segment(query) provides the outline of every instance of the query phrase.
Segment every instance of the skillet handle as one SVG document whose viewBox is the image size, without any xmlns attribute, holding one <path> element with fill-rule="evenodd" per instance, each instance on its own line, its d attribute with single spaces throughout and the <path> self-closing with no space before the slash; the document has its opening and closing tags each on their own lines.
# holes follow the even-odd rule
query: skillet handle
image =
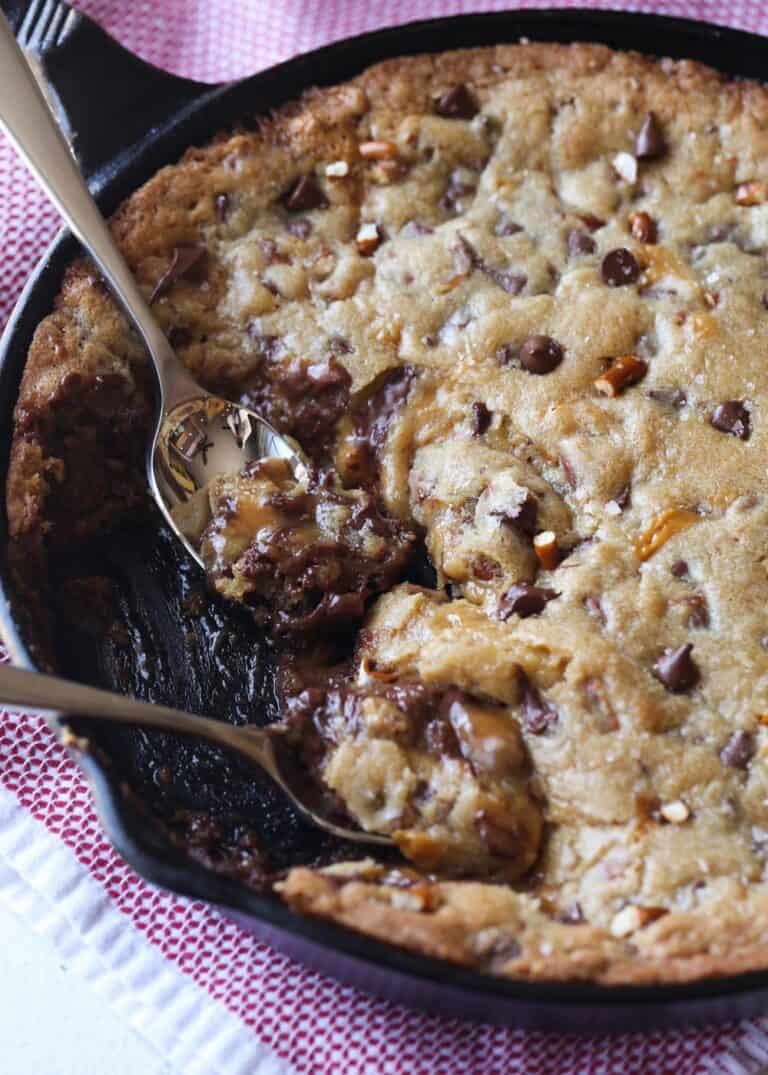
<svg viewBox="0 0 768 1075">
<path fill-rule="evenodd" d="M 90 19 L 60 0 L 0 0 L 0 9 L 6 14 L 18 41 L 23 48 L 93 191 L 97 191 L 136 144 L 167 123 L 211 87 L 164 72 L 133 55 Z"/>
</svg>

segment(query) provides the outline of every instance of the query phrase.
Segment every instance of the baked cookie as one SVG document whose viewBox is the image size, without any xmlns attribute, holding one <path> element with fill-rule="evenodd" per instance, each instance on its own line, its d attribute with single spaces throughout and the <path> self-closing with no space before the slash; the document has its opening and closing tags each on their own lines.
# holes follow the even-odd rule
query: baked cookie
<svg viewBox="0 0 768 1075">
<path fill-rule="evenodd" d="M 348 612 L 337 652 L 320 657 L 310 646 L 282 678 L 285 720 L 311 756 L 311 771 L 362 826 L 393 833 L 414 865 L 397 870 L 369 861 L 290 871 L 277 888 L 291 906 L 411 948 L 504 975 L 614 982 L 684 980 L 768 966 L 768 477 L 768 267 L 768 91 L 688 62 L 659 61 L 589 45 L 522 44 L 387 61 L 343 86 L 312 92 L 251 131 L 228 133 L 158 173 L 115 214 L 114 232 L 180 357 L 202 384 L 254 407 L 300 441 L 318 469 L 333 471 L 341 513 L 323 522 L 310 493 L 262 470 L 214 492 L 207 556 L 216 588 L 290 621 L 339 599 Z M 44 591 L 47 552 L 119 522 L 143 500 L 143 452 L 151 416 L 151 381 L 143 351 L 88 264 L 71 267 L 54 311 L 37 329 L 17 405 L 7 504 L 19 581 L 30 595 Z M 282 533 L 315 546 L 330 536 L 334 555 L 310 558 L 314 583 L 296 583 L 291 555 L 278 562 L 262 525 L 279 492 Z M 420 586 L 406 577 L 415 542 L 435 573 Z M 363 501 L 380 522 L 362 536 L 348 523 Z M 238 499 L 255 507 L 234 549 Z"/>
</svg>

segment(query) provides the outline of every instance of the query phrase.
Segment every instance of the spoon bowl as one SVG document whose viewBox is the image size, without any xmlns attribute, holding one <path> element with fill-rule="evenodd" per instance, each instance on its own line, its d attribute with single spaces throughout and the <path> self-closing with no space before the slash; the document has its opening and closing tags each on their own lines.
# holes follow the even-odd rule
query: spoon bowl
<svg viewBox="0 0 768 1075">
<path fill-rule="evenodd" d="M 158 378 L 157 422 L 147 459 L 148 483 L 153 496 L 172 529 L 199 564 L 192 523 L 202 518 L 207 485 L 219 476 L 235 473 L 252 460 L 276 456 L 292 461 L 298 480 L 305 480 L 309 471 L 299 445 L 290 438 L 284 437 L 256 413 L 208 393 L 196 383 L 176 355 L 151 310 L 152 295 L 146 297 L 136 281 L 90 193 L 71 151 L 4 16 L 0 13 L 0 123 L 26 161 L 28 167 L 97 266 L 106 284 L 145 346 Z"/>
<path fill-rule="evenodd" d="M 204 567 L 199 551 L 200 537 L 209 517 L 207 489 L 218 476 L 239 472 L 248 462 L 273 457 L 288 459 L 297 480 L 305 483 L 309 478 L 309 470 L 300 447 L 293 439 L 280 434 L 255 412 L 197 389 L 199 394 L 162 410 L 159 416 L 148 460 L 148 479 L 152 494 L 171 528 L 197 563 Z"/>
<path fill-rule="evenodd" d="M 394 846 L 394 841 L 386 836 L 339 825 L 315 810 L 307 801 L 306 781 L 302 781 L 292 761 L 292 753 L 282 727 L 233 726 L 225 722 L 195 715 L 169 707 L 145 703 L 130 697 L 75 683 L 69 680 L 4 665 L 0 667 L 0 703 L 49 711 L 74 717 L 154 728 L 183 735 L 191 735 L 238 754 L 259 766 L 286 795 L 303 816 L 319 828 L 341 839 L 390 847 Z"/>
</svg>

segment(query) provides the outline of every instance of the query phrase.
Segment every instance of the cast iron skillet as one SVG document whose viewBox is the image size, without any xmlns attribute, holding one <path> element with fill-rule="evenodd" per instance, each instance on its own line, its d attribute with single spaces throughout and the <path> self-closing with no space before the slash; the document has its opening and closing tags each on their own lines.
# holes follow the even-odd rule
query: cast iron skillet
<svg viewBox="0 0 768 1075">
<path fill-rule="evenodd" d="M 326 922 L 297 916 L 271 896 L 217 873 L 172 847 L 153 818 L 166 816 L 178 805 L 215 816 L 233 840 L 242 823 L 255 829 L 279 866 L 325 859 L 344 850 L 307 828 L 263 784 L 213 750 L 159 735 L 88 726 L 99 751 L 77 756 L 90 781 L 103 826 L 122 855 L 147 879 L 177 892 L 213 903 L 261 938 L 316 969 L 392 999 L 440 1013 L 536 1028 L 593 1032 L 748 1017 L 768 1006 L 768 971 L 681 985 L 604 987 L 570 983 L 534 983 L 497 979 L 403 951 Z M 710 25 L 650 15 L 550 10 L 464 16 L 383 30 L 313 51 L 236 84 L 211 87 L 170 76 L 138 61 L 85 17 L 71 13 L 62 36 L 44 41 L 39 58 L 58 110 L 72 133 L 82 165 L 105 212 L 188 146 L 203 142 L 231 122 L 270 110 L 309 86 L 338 83 L 383 57 L 530 38 L 561 41 L 584 40 L 706 62 L 731 74 L 760 78 L 766 69 L 768 47 L 761 37 Z M 162 526 L 145 524 L 101 540 L 78 561 L 59 566 L 60 575 L 105 574 L 114 585 L 128 632 L 119 646 L 56 615 L 58 665 L 69 676 L 236 721 L 274 718 L 274 700 L 264 648 L 250 624 L 232 610 L 206 600 L 203 616 L 190 614 L 204 583 L 197 569 L 185 563 Z M 65 266 L 77 252 L 73 239 L 64 233 L 55 240 L 31 278 L 0 340 L 0 489 L 4 488 L 13 407 L 27 350 L 36 324 L 49 312 Z M 30 637 L 20 628 L 6 564 L 7 533 L 4 512 L 0 516 L 0 626 L 15 661 L 31 666 Z M 18 31 L 29 0 L 1 0 Z M 135 792 L 126 798 L 119 787 L 126 782 Z"/>
</svg>

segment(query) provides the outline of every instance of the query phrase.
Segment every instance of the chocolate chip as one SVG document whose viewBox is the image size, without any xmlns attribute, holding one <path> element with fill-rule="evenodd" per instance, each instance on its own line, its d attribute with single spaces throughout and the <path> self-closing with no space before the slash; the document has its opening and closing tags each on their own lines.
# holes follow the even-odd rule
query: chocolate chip
<svg viewBox="0 0 768 1075">
<path fill-rule="evenodd" d="M 284 204 L 289 211 L 306 211 L 328 207 L 328 202 L 322 190 L 312 175 L 305 175 L 298 178 L 286 192 L 283 197 Z"/>
<path fill-rule="evenodd" d="M 308 218 L 300 217 L 301 218 L 292 219 L 287 222 L 287 229 L 290 234 L 296 238 L 305 239 L 312 233 L 313 227 L 312 223 Z"/>
<path fill-rule="evenodd" d="M 523 581 L 513 584 L 500 598 L 497 611 L 498 618 L 505 621 L 515 614 L 523 618 L 542 613 L 548 602 L 560 596 L 559 592 L 549 588 L 535 586 L 527 582 Z"/>
<path fill-rule="evenodd" d="M 473 118 L 479 110 L 476 101 L 464 83 L 460 83 L 434 100 L 435 113 L 443 117 L 469 120 Z"/>
<path fill-rule="evenodd" d="M 678 578 L 682 578 L 688 575 L 689 571 L 687 562 L 683 560 L 677 560 L 671 566 L 670 570 L 672 575 Z"/>
<path fill-rule="evenodd" d="M 453 255 L 456 271 L 460 273 L 468 273 L 473 269 L 483 267 L 483 261 L 476 249 L 460 232 L 457 236 L 457 241 L 452 245 L 451 250 Z"/>
<path fill-rule="evenodd" d="M 606 221 L 590 213 L 578 215 L 578 219 L 591 231 L 598 230 L 604 226 L 605 226 Z"/>
<path fill-rule="evenodd" d="M 471 413 L 471 427 L 474 436 L 481 436 L 487 431 L 491 424 L 493 415 L 484 402 L 480 401 L 476 401 L 472 404 Z"/>
<path fill-rule="evenodd" d="M 516 273 L 511 271 L 495 270 L 490 270 L 488 274 L 494 281 L 500 287 L 507 293 L 513 295 L 519 294 L 523 289 L 527 282 L 527 275 L 520 273 Z"/>
<path fill-rule="evenodd" d="M 754 737 L 746 731 L 740 730 L 732 734 L 720 752 L 720 760 L 727 767 L 745 770 L 755 751 Z"/>
<path fill-rule="evenodd" d="M 669 691 L 677 693 L 686 691 L 694 686 L 699 680 L 699 668 L 691 657 L 692 643 L 687 643 L 675 650 L 667 649 L 661 657 L 654 663 L 653 670 L 655 675 Z"/>
<path fill-rule="evenodd" d="M 531 373 L 539 375 L 548 374 L 560 365 L 564 356 L 563 349 L 559 343 L 550 337 L 545 335 L 536 334 L 527 338 L 520 351 L 520 360 L 522 367 Z"/>
<path fill-rule="evenodd" d="M 544 699 L 536 686 L 532 684 L 523 670 L 519 667 L 518 674 L 520 685 L 524 727 L 530 734 L 539 735 L 546 733 L 558 722 L 559 716 L 557 710 L 548 700 Z"/>
<path fill-rule="evenodd" d="M 635 149 L 635 156 L 639 159 L 653 159 L 663 156 L 667 149 L 666 140 L 655 113 L 651 111 L 647 115 L 636 138 Z"/>
<path fill-rule="evenodd" d="M 750 413 L 743 401 L 731 400 L 717 406 L 711 417 L 711 425 L 720 431 L 737 437 L 745 441 L 749 439 L 751 430 L 750 425 Z"/>
<path fill-rule="evenodd" d="M 508 237 L 519 233 L 523 230 L 521 226 L 509 217 L 501 210 L 499 210 L 497 220 L 494 229 L 494 235 L 501 237 Z"/>
<path fill-rule="evenodd" d="M 579 229 L 572 229 L 567 236 L 567 248 L 570 256 L 579 256 L 593 253 L 596 249 L 596 243 L 594 239 L 585 232 Z"/>
<path fill-rule="evenodd" d="M 503 524 L 518 530 L 530 538 L 535 532 L 537 523 L 538 503 L 534 495 L 527 491 L 522 500 L 516 505 L 507 508 L 495 510 L 491 514 L 499 518 Z"/>
<path fill-rule="evenodd" d="M 226 193 L 219 193 L 215 199 L 215 206 L 216 218 L 219 223 L 223 223 L 228 217 L 230 209 L 230 196 Z"/>
<path fill-rule="evenodd" d="M 600 269 L 602 278 L 607 285 L 612 287 L 623 286 L 633 283 L 637 280 L 640 274 L 640 267 L 632 252 L 625 248 L 617 248 L 606 254 L 602 260 Z"/>
<path fill-rule="evenodd" d="M 157 282 L 152 292 L 149 300 L 151 304 L 162 294 L 169 290 L 172 285 L 179 279 L 183 277 L 202 261 L 206 253 L 206 248 L 201 244 L 183 244 L 174 248 L 170 266 Z"/>
</svg>

